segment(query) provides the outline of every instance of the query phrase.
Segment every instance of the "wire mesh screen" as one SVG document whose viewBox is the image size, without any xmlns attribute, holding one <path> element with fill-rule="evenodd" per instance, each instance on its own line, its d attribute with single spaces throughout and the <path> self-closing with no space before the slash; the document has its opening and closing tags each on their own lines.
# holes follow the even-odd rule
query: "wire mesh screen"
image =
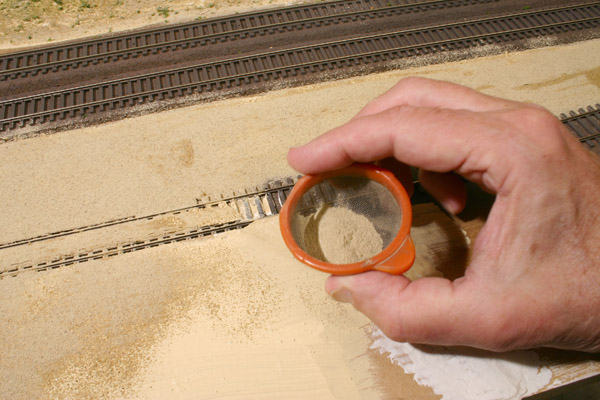
<svg viewBox="0 0 600 400">
<path fill-rule="evenodd" d="M 402 222 L 402 210 L 392 194 L 385 186 L 367 178 L 354 176 L 342 176 L 324 180 L 310 189 L 301 197 L 292 213 L 291 224 L 292 236 L 301 249 L 309 255 L 318 260 L 334 264 L 346 264 L 364 261 L 374 256 L 388 246 L 398 233 Z"/>
</svg>

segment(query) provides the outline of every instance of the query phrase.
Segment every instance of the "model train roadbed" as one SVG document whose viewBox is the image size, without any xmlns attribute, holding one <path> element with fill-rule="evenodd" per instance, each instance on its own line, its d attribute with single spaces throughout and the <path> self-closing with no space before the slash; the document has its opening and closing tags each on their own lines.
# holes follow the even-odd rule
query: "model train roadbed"
<svg viewBox="0 0 600 400">
<path fill-rule="evenodd" d="M 0 244 L 0 279 L 29 271 L 44 271 L 85 262 L 119 255 L 167 244 L 209 236 L 246 227 L 253 221 L 278 214 L 296 182 L 296 178 L 285 178 L 280 180 L 268 182 L 261 186 L 220 197 L 197 199 L 197 204 L 182 208 L 143 216 L 131 216 L 90 225 Z M 586 148 L 600 155 L 600 104 L 559 115 L 563 123 L 580 141 Z M 70 248 L 69 237 L 86 235 L 87 248 Z M 203 224 L 202 213 L 208 214 L 215 209 L 223 211 L 218 219 L 213 219 L 211 223 Z M 166 229 L 160 229 L 161 225 L 152 222 L 176 220 L 182 225 L 179 229 L 172 229 L 173 224 L 166 224 Z M 44 256 L 49 252 L 54 252 L 51 258 Z M 56 249 L 66 249 L 57 255 Z M 429 196 L 425 196 L 426 201 L 433 201 Z M 127 237 L 133 232 L 136 237 Z"/>
<path fill-rule="evenodd" d="M 453 54 L 457 57 L 467 57 L 466 51 L 478 47 L 487 46 L 498 51 L 529 47 L 529 40 L 544 37 L 563 37 L 565 41 L 572 41 L 582 37 L 593 37 L 599 34 L 600 16 L 600 2 L 517 13 L 500 17 L 480 18 L 461 22 L 389 32 L 247 55 L 106 81 L 20 97 L 18 93 L 10 92 L 17 97 L 0 101 L 0 139 L 9 140 L 18 135 L 88 124 L 192 102 L 197 102 L 237 95 L 245 95 L 278 87 L 300 85 L 345 76 L 363 74 L 394 68 L 415 57 L 442 54 Z"/>
</svg>

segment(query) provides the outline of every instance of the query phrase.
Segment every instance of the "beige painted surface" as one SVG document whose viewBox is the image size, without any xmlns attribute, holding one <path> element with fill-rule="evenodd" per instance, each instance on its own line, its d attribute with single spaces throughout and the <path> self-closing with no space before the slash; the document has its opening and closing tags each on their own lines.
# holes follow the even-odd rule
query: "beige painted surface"
<svg viewBox="0 0 600 400">
<path fill-rule="evenodd" d="M 26 273 L 0 281 L 3 331 L 0 364 L 0 395 L 4 398 L 215 398 L 368 398 L 407 395 L 411 398 L 431 398 L 431 389 L 418 386 L 382 356 L 369 349 L 371 327 L 368 320 L 349 306 L 331 301 L 322 289 L 325 275 L 304 266 L 292 257 L 280 236 L 276 216 L 255 222 L 247 228 L 209 239 L 184 242 L 41 273 Z M 465 263 L 466 239 L 458 227 L 432 204 L 415 207 L 413 236 L 419 255 L 415 266 L 408 274 L 413 278 L 440 274 L 439 265 Z M 400 375 L 393 384 L 384 382 L 385 374 Z"/>
<path fill-rule="evenodd" d="M 322 289 L 324 275 L 298 264 L 283 246 L 275 219 L 267 219 L 216 238 L 170 245 L 42 273 L 27 273 L 0 281 L 0 327 L 0 398 L 193 398 L 273 397 L 354 398 L 433 398 L 432 389 L 418 386 L 401 369 L 369 349 L 369 322 L 351 308 L 329 300 Z M 197 197 L 226 194 L 294 173 L 285 162 L 286 151 L 349 119 L 370 99 L 390 88 L 402 76 L 417 75 L 454 81 L 490 94 L 539 103 L 558 113 L 599 102 L 600 40 L 580 43 L 379 74 L 195 106 L 0 145 L 0 243 L 133 215 L 143 215 L 194 205 Z M 579 377 L 598 369 L 598 363 L 576 354 L 549 354 L 543 362 L 551 367 L 556 379 Z M 446 219 L 445 229 L 434 223 L 419 239 L 420 246 L 446 245 L 464 261 L 465 251 L 462 233 Z M 436 255 L 423 274 L 438 274 L 444 251 Z M 65 246 L 84 246 L 89 239 L 81 238 Z M 66 248 L 45 248 L 48 255 Z M 477 232 L 472 222 L 465 230 Z"/>
<path fill-rule="evenodd" d="M 270 179 L 294 175 L 285 158 L 288 147 L 301 144 L 348 120 L 368 101 L 392 87 L 402 77 L 415 75 L 448 80 L 467 85 L 489 94 L 542 104 L 556 114 L 597 103 L 600 93 L 600 39 L 558 47 L 552 47 L 392 72 L 267 93 L 263 95 L 229 100 L 183 108 L 27 140 L 14 141 L 0 145 L 0 160 L 11 160 L 0 164 L 0 184 L 11 189 L 0 191 L 0 220 L 4 227 L 0 232 L 0 243 L 134 215 L 144 215 L 194 205 L 197 198 L 208 195 L 216 196 L 260 184 Z"/>
</svg>

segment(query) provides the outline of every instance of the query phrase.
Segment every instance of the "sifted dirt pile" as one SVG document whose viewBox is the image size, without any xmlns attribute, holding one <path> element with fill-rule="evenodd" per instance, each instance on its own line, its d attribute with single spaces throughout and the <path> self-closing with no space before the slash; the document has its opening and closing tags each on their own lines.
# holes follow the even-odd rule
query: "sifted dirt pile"
<svg viewBox="0 0 600 400">
<path fill-rule="evenodd" d="M 383 242 L 381 237 L 370 220 L 365 216 L 358 214 L 347 208 L 324 206 L 310 218 L 305 227 L 304 234 L 304 242 L 308 253 L 314 257 L 333 264 L 347 264 L 359 262 L 372 257 L 383 250 Z"/>
</svg>

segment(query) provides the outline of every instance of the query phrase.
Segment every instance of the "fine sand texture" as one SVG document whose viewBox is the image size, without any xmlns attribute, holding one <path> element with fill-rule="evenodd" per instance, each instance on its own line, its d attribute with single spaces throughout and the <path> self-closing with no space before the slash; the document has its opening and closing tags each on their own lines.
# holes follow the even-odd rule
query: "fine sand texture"
<svg viewBox="0 0 600 400">
<path fill-rule="evenodd" d="M 332 264 L 349 264 L 364 261 L 383 251 L 383 241 L 372 222 L 367 216 L 356 213 L 350 209 L 343 206 L 328 206 L 323 206 L 307 219 L 303 232 L 304 250 L 313 257 Z"/>
<path fill-rule="evenodd" d="M 421 399 L 440 398 L 431 387 L 417 385 L 407 373 L 371 348 L 371 322 L 349 306 L 334 302 L 322 291 L 325 275 L 296 262 L 283 243 L 275 216 L 254 222 L 248 228 L 211 238 L 181 242 L 39 273 L 27 272 L 0 281 L 0 329 L 0 398 L 15 399 L 46 398 L 118 399 L 125 398 L 402 398 Z M 415 75 L 458 82 L 492 95 L 539 103 L 556 114 L 598 103 L 600 92 L 600 39 L 578 43 L 395 71 L 182 108 L 89 127 L 0 144 L 0 244 L 130 216 L 142 216 L 195 205 L 199 198 L 226 196 L 268 181 L 296 175 L 284 158 L 289 147 L 303 143 L 348 120 L 368 102 L 403 77 Z M 417 263 L 410 276 L 460 276 L 468 257 L 467 243 L 473 240 L 481 221 L 454 222 L 430 204 L 415 209 L 413 236 L 417 249 Z M 569 353 L 541 352 L 540 368 L 549 368 L 554 374 L 547 387 L 600 372 L 600 363 L 591 356 Z M 49 256 L 64 252 L 150 234 L 164 226 L 140 225 L 126 232 L 118 230 L 104 235 L 78 236 L 42 249 Z M 10 257 L 17 263 L 39 255 L 11 250 Z M 213 220 L 213 216 L 190 216 L 184 223 Z M 214 216 L 216 221 L 231 218 L 227 212 Z M 180 221 L 163 221 L 176 227 Z M 0 250 L 0 261 L 9 250 Z"/>
<path fill-rule="evenodd" d="M 325 275 L 301 264 L 292 257 L 279 234 L 277 216 L 253 222 L 248 228 L 208 239 L 183 242 L 41 273 L 24 273 L 1 281 L 0 301 L 2 305 L 3 343 L 0 361 L 0 395 L 9 399 L 55 398 L 102 399 L 293 398 L 340 399 L 391 398 L 436 399 L 435 388 L 417 385 L 403 370 L 371 347 L 373 327 L 366 318 L 352 308 L 329 299 L 322 288 Z M 459 226 L 432 204 L 414 206 L 412 235 L 417 251 L 416 265 L 406 274 L 410 278 L 458 275 L 465 269 L 469 241 Z M 539 362 L 539 369 L 549 369 L 555 374 L 551 384 L 600 372 L 600 365 L 585 357 L 549 354 Z"/>
<path fill-rule="evenodd" d="M 386 358 L 368 350 L 371 326 L 366 318 L 349 307 L 330 300 L 322 289 L 324 275 L 296 261 L 286 248 L 279 233 L 277 216 L 253 222 L 248 228 L 208 239 L 184 242 L 47 272 L 27 273 L 1 281 L 0 301 L 2 305 L 3 343 L 0 361 L 0 394 L 2 398 L 141 398 L 269 398 L 379 398 L 391 390 L 399 394 L 414 393 L 430 397 L 431 390 L 420 387 L 405 377 L 399 380 L 409 387 L 387 387 L 377 373 Z M 446 261 L 464 267 L 467 240 L 459 228 L 433 204 L 415 207 L 413 237 L 420 255 L 409 275 L 413 278 L 443 274 L 438 268 Z"/>
<path fill-rule="evenodd" d="M 260 184 L 272 179 L 296 175 L 285 160 L 288 147 L 301 144 L 348 120 L 370 100 L 389 89 L 401 78 L 414 75 L 453 81 L 493 95 L 541 104 L 556 114 L 598 103 L 600 93 L 600 39 L 563 46 L 551 47 L 391 72 L 266 93 L 262 95 L 193 106 L 35 138 L 4 143 L 0 147 L 0 183 L 11 190 L 0 191 L 1 243 L 136 215 L 145 215 L 194 205 L 199 197 L 225 195 Z"/>
</svg>

